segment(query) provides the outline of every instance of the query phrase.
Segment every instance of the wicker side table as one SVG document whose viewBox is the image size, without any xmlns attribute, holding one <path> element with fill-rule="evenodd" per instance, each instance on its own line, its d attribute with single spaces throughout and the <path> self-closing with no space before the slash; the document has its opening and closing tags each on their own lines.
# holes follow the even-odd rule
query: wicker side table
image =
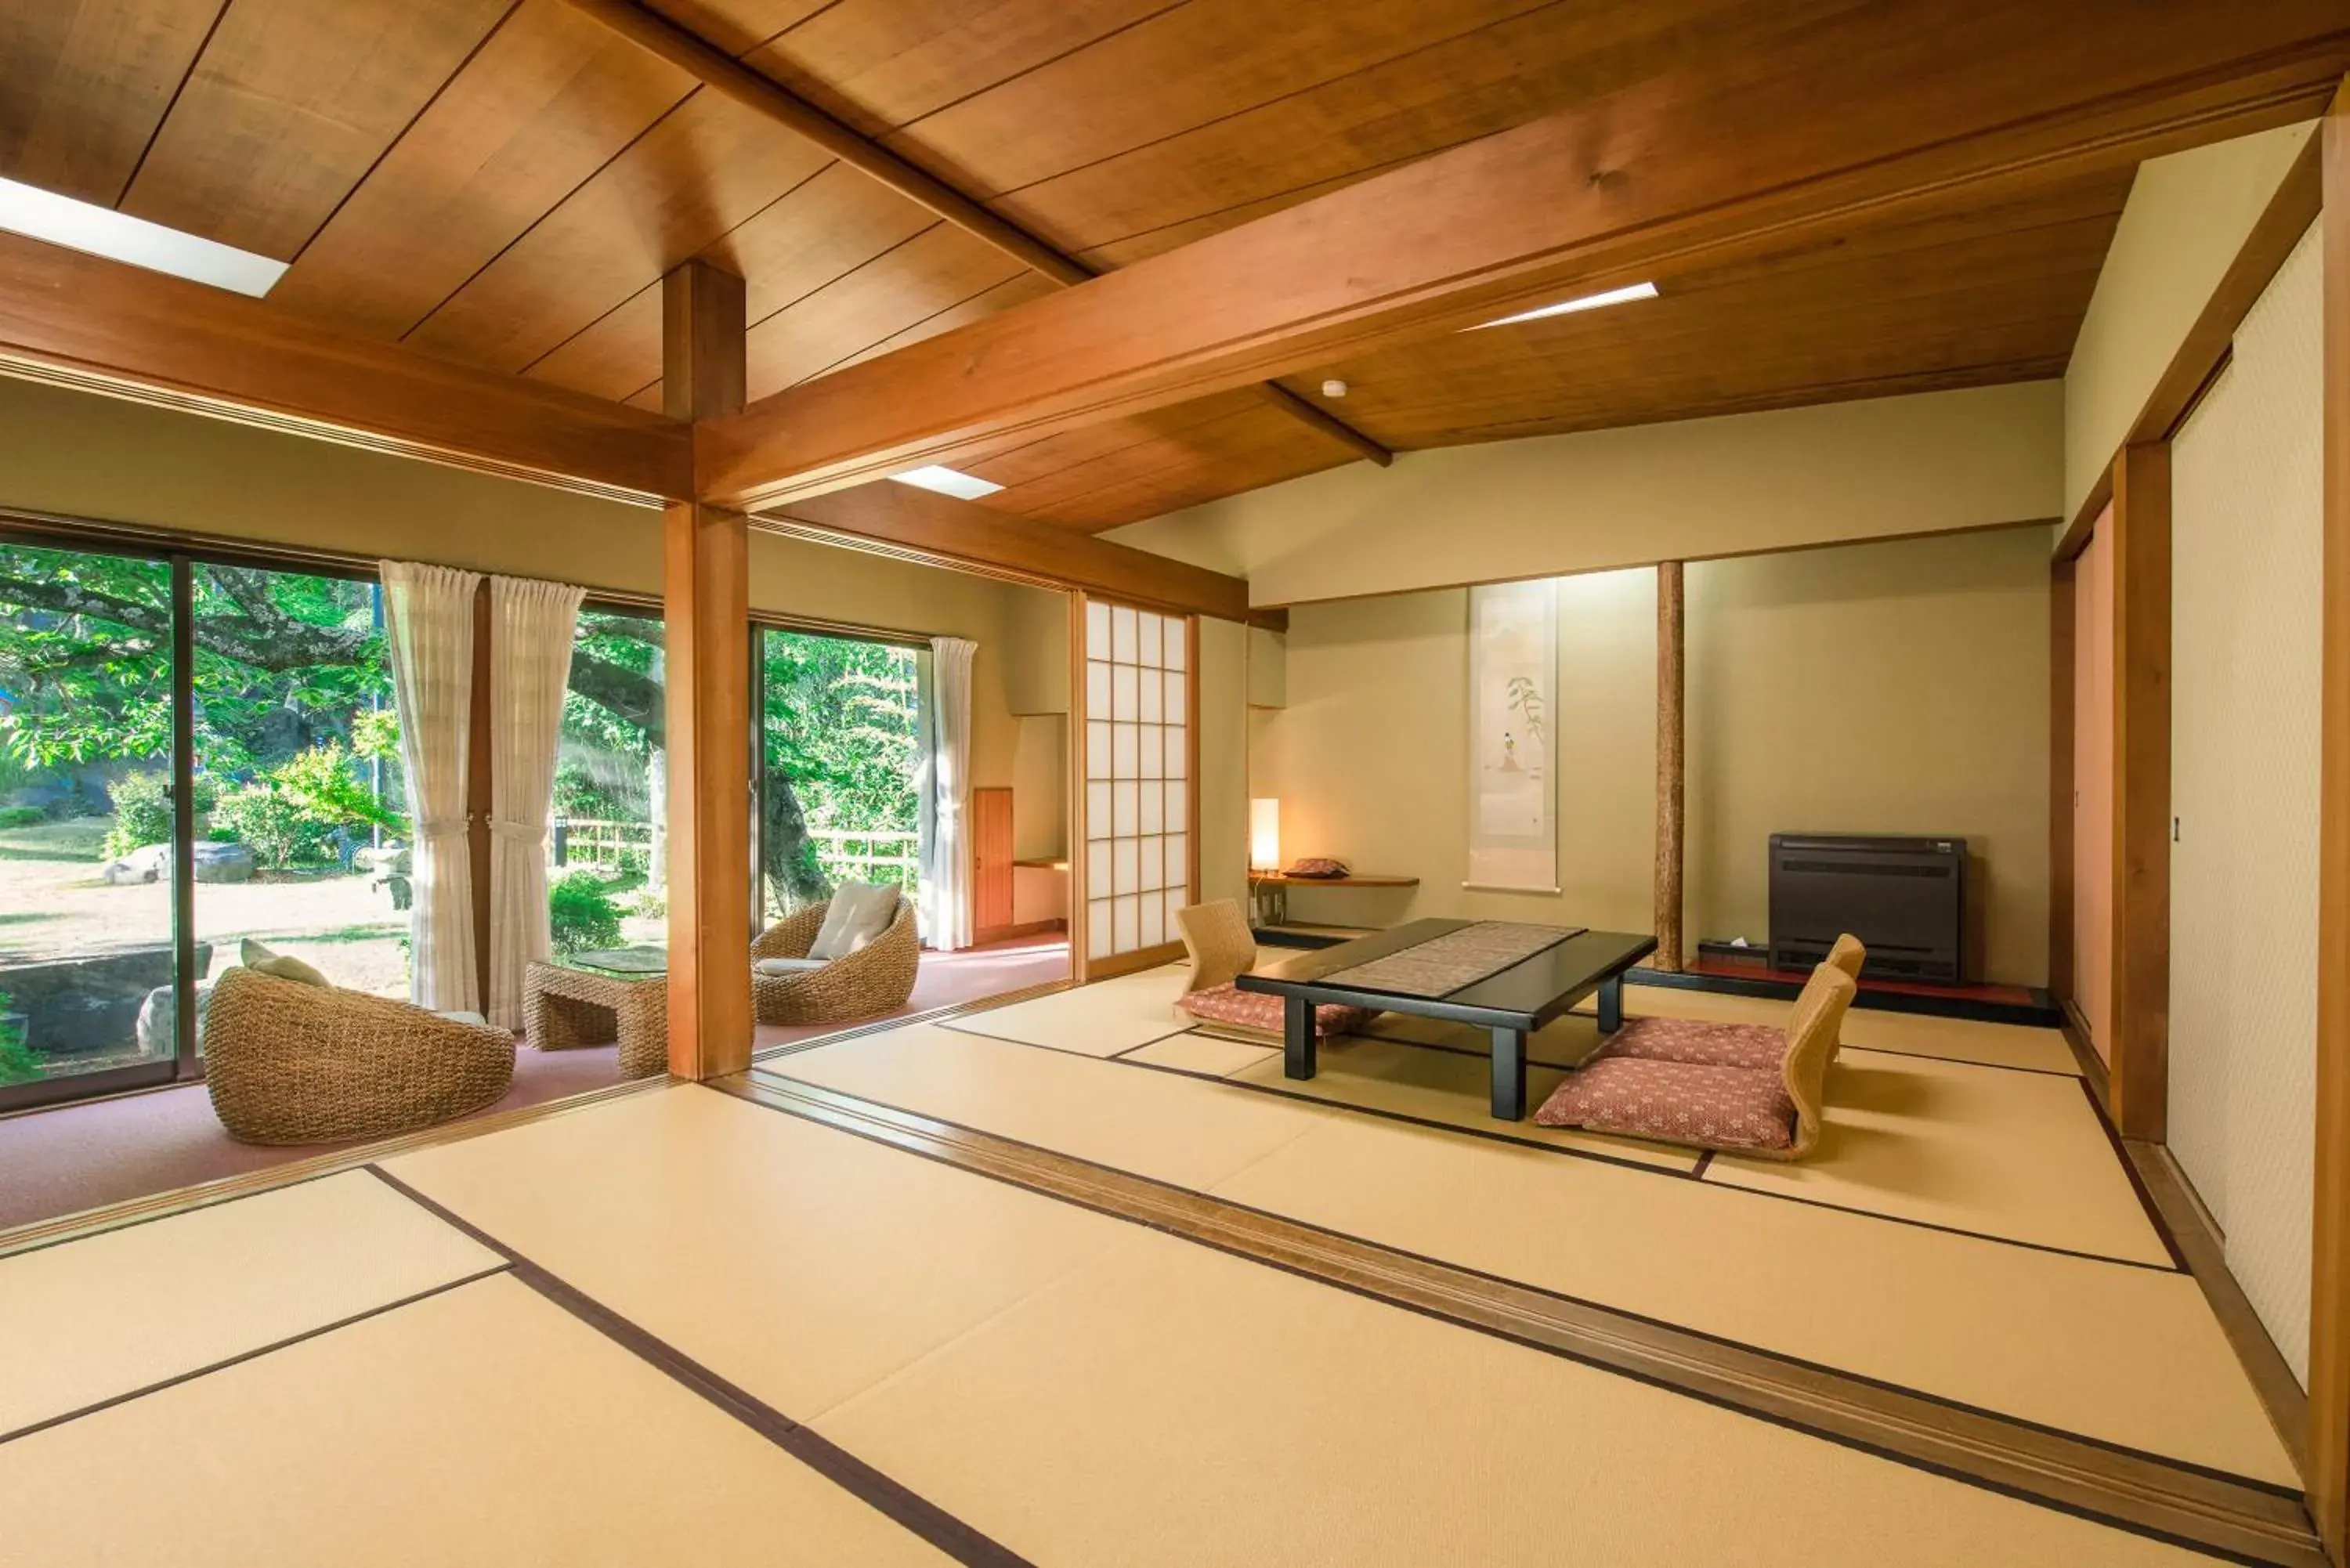
<svg viewBox="0 0 2350 1568">
<path fill-rule="evenodd" d="M 624 1077 L 636 1078 L 666 1072 L 666 975 L 624 975 L 582 969 L 546 961 L 533 961 L 526 968 L 524 1013 L 528 1046 L 543 1050 L 560 1050 L 618 1043 L 618 1065 Z"/>
</svg>

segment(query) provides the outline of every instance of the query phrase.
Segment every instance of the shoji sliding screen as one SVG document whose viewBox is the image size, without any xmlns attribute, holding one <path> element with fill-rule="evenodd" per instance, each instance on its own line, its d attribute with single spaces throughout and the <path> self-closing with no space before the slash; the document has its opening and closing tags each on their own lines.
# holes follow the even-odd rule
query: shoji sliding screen
<svg viewBox="0 0 2350 1568">
<path fill-rule="evenodd" d="M 1081 620 L 1076 676 L 1084 723 L 1076 759 L 1083 784 L 1080 881 L 1083 913 L 1073 928 L 1088 973 L 1096 979 L 1165 960 L 1180 939 L 1175 914 L 1191 901 L 1195 810 L 1193 629 L 1189 618 L 1086 597 L 1076 601 Z"/>
</svg>

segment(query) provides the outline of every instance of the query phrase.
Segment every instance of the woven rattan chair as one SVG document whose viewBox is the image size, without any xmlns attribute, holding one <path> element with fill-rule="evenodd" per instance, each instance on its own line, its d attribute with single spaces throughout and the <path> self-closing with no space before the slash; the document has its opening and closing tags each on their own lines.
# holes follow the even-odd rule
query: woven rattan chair
<svg viewBox="0 0 2350 1568">
<path fill-rule="evenodd" d="M 900 897 L 891 925 L 866 947 L 808 971 L 778 976 L 753 971 L 755 1018 L 764 1024 L 796 1024 L 849 1021 L 894 1012 L 907 1005 L 916 979 L 920 951 L 912 903 Z M 818 933 L 829 902 L 809 906 L 772 926 L 753 944 L 751 959 L 806 958 Z"/>
<path fill-rule="evenodd" d="M 217 1117 L 233 1138 L 255 1145 L 300 1145 L 384 1137 L 452 1119 L 496 1101 L 511 1085 L 515 1048 L 512 1035 L 495 1028 L 462 1023 L 399 1001 L 351 991 L 309 985 L 238 967 L 227 970 L 214 984 L 203 1039 L 206 1085 Z"/>
<path fill-rule="evenodd" d="M 1280 1045 L 1284 1040 L 1284 1002 L 1280 997 L 1236 990 L 1234 977 L 1254 967 L 1259 954 L 1255 940 L 1237 900 L 1224 899 L 1188 907 L 1177 912 L 1177 926 L 1191 966 L 1185 991 L 1174 1002 L 1177 1016 L 1202 1033 L 1254 1043 Z M 1334 1037 L 1359 1032 L 1376 1016 L 1374 1010 L 1326 1002 L 1313 1010 L 1317 1036 Z"/>
</svg>

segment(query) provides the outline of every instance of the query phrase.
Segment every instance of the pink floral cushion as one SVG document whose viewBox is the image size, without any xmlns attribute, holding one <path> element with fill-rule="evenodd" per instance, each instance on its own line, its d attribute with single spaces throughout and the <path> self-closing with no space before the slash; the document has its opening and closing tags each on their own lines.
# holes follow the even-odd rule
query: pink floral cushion
<svg viewBox="0 0 2350 1568">
<path fill-rule="evenodd" d="M 1284 999 L 1269 994 L 1240 992 L 1233 984 L 1229 983 L 1180 996 L 1177 1004 L 1184 1011 L 1202 1020 L 1282 1035 L 1284 1028 Z M 1314 1008 L 1317 1037 L 1359 1033 L 1376 1015 L 1374 1010 L 1340 1004 L 1322 1004 Z"/>
<path fill-rule="evenodd" d="M 1716 1147 L 1782 1149 L 1793 1145 L 1796 1112 L 1777 1071 L 1625 1057 L 1602 1059 L 1565 1077 L 1536 1114 L 1535 1120 L 1544 1126 L 1572 1127 Z"/>
<path fill-rule="evenodd" d="M 1713 1023 L 1675 1018 L 1646 1017 L 1630 1021 L 1607 1041 L 1593 1059 L 1627 1058 L 1777 1071 L 1785 1056 L 1788 1041 L 1784 1031 L 1762 1025 Z"/>
</svg>

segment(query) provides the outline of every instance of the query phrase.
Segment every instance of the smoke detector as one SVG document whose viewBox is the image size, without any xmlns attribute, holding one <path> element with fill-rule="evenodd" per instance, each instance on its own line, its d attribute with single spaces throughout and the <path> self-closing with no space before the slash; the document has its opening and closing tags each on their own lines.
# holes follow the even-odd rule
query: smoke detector
<svg viewBox="0 0 2350 1568">
<path fill-rule="evenodd" d="M 1348 389 L 1347 382 L 1338 379 L 1325 379 L 1321 385 L 1321 391 L 1325 397 L 1332 399 L 1342 399 L 1347 396 Z"/>
</svg>

